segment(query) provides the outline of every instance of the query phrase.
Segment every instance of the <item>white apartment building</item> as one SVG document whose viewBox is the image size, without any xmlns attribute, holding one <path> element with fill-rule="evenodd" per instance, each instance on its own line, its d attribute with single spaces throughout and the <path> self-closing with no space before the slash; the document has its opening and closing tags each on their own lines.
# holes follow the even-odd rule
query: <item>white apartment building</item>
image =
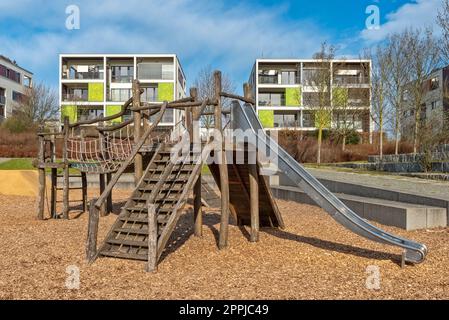
<svg viewBox="0 0 449 320">
<path fill-rule="evenodd" d="M 186 96 L 186 78 L 176 54 L 61 54 L 59 58 L 60 74 L 59 88 L 61 111 L 61 119 L 68 117 L 71 123 L 104 115 L 109 116 L 120 112 L 122 106 L 132 95 L 132 83 L 135 78 L 139 81 L 144 92 L 141 96 L 142 102 L 161 103 L 165 101 L 172 101 Z M 181 119 L 181 111 L 171 109 L 166 111 L 160 125 L 168 127 L 173 126 Z M 129 114 L 124 116 L 125 119 L 117 119 L 116 121 L 126 120 Z"/>
<path fill-rule="evenodd" d="M 371 107 L 371 60 L 334 60 L 325 63 L 314 59 L 257 59 L 253 67 L 249 81 L 256 101 L 256 110 L 262 123 L 266 129 L 274 130 L 285 129 L 294 129 L 307 131 L 316 130 L 315 115 L 317 108 L 318 95 L 314 77 L 319 69 L 328 68 L 330 83 L 328 93 L 329 108 L 331 115 L 328 128 L 337 128 L 341 122 L 343 115 L 350 117 L 345 123 L 351 122 L 355 131 L 371 133 L 373 125 L 370 117 Z M 342 112 L 336 104 L 333 97 L 342 92 L 348 101 L 344 107 L 352 112 Z"/>
<path fill-rule="evenodd" d="M 32 81 L 33 73 L 21 67 L 14 61 L 4 56 L 0 55 L 0 122 L 12 115 L 15 108 L 24 94 L 26 94 L 27 89 L 32 87 Z"/>
</svg>

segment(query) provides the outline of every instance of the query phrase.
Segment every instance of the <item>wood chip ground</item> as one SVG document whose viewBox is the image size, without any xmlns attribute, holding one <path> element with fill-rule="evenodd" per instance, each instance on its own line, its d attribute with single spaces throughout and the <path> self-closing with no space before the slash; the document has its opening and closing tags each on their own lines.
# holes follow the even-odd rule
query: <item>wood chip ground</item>
<svg viewBox="0 0 449 320">
<path fill-rule="evenodd" d="M 426 244 L 429 249 L 428 259 L 422 264 L 400 269 L 400 249 L 370 242 L 351 233 L 333 221 L 324 211 L 317 207 L 282 201 L 278 202 L 286 224 L 286 230 L 262 229 L 259 243 L 248 243 L 248 230 L 230 225 L 230 247 L 220 252 L 216 244 L 220 218 L 218 209 L 207 209 L 203 238 L 195 238 L 192 234 L 192 217 L 188 209 L 182 217 L 159 266 L 158 272 L 153 274 L 144 272 L 144 263 L 118 259 L 102 258 L 91 265 L 85 264 L 85 247 L 87 224 L 87 214 L 72 212 L 70 221 L 57 220 L 37 221 L 36 216 L 36 201 L 34 197 L 0 196 L 0 299 L 395 299 L 449 299 L 449 229 L 425 230 L 409 232 L 390 227 L 383 227 L 388 231 Z M 371 266 L 379 267 L 380 274 L 380 290 L 368 290 L 366 284 Z M 71 265 L 80 269 L 80 289 L 67 289 L 66 283 Z M 115 219 L 115 214 L 100 220 L 100 240 L 104 237 Z M 125 200 L 128 192 L 116 191 L 114 195 L 118 212 L 121 200 Z M 97 195 L 99 191 L 90 193 L 90 197 Z"/>
</svg>

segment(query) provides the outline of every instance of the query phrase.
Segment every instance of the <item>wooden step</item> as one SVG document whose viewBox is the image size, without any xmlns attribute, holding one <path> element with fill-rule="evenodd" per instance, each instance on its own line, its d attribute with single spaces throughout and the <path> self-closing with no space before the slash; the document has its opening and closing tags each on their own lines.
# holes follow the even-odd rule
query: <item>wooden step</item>
<svg viewBox="0 0 449 320">
<path fill-rule="evenodd" d="M 148 248 L 148 245 L 147 241 L 136 241 L 132 240 L 116 239 L 112 239 L 110 238 L 105 241 L 110 244 L 122 245 L 127 246 L 144 248 Z"/>
<path fill-rule="evenodd" d="M 126 216 L 120 216 L 119 219 L 121 221 L 125 223 L 125 222 L 134 223 L 139 223 L 146 224 L 148 223 L 148 219 L 145 217 L 146 218 L 141 218 Z M 161 214 L 158 214 L 158 223 L 165 223 L 168 219 L 168 215 L 166 214 L 172 211 L 166 210 L 164 211 L 166 212 L 161 212 Z"/>
<path fill-rule="evenodd" d="M 116 258 L 127 259 L 134 260 L 147 261 L 148 257 L 147 255 L 140 254 L 126 253 L 115 251 L 103 250 L 105 251 L 101 251 L 100 254 L 102 256 Z"/>
</svg>

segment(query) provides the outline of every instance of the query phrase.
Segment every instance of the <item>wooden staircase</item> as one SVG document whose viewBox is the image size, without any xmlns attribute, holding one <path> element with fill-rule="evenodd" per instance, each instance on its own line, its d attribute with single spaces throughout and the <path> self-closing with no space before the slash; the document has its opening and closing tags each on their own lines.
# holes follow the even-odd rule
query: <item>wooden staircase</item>
<svg viewBox="0 0 449 320">
<path fill-rule="evenodd" d="M 163 144 L 155 154 L 146 169 L 142 178 L 126 203 L 111 229 L 99 251 L 98 256 L 140 260 L 148 261 L 148 203 L 154 203 L 157 217 L 157 257 L 159 258 L 178 220 L 183 207 L 186 203 L 191 190 L 201 171 L 201 162 L 197 161 L 201 154 L 190 153 L 189 159 L 176 164 L 172 163 L 171 158 L 170 147 Z"/>
</svg>

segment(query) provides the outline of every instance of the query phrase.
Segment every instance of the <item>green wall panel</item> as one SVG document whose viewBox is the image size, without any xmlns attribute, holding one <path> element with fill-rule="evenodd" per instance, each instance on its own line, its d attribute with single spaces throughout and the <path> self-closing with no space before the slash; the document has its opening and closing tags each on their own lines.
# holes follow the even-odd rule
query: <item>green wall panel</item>
<svg viewBox="0 0 449 320">
<path fill-rule="evenodd" d="M 100 102 L 104 101 L 104 84 L 102 83 L 89 83 L 88 86 L 88 101 L 91 102 Z"/>
<path fill-rule="evenodd" d="M 71 123 L 75 123 L 77 120 L 77 106 L 75 105 L 65 105 L 61 107 L 61 121 L 64 121 L 65 117 L 68 117 L 70 122 Z"/>
<path fill-rule="evenodd" d="M 106 108 L 106 116 L 111 116 L 120 113 L 122 109 L 122 106 L 120 105 L 107 105 Z M 121 117 L 119 118 L 117 118 L 110 121 L 113 123 L 118 123 L 122 122 L 122 117 Z"/>
<path fill-rule="evenodd" d="M 260 110 L 259 112 L 258 110 L 258 114 L 260 121 L 264 128 L 273 128 L 274 126 L 274 111 L 272 110 Z"/>
<path fill-rule="evenodd" d="M 348 88 L 344 88 L 336 87 L 338 88 L 333 88 L 332 92 L 333 98 L 333 106 L 338 107 L 347 107 L 349 98 Z"/>
<path fill-rule="evenodd" d="M 174 84 L 172 83 L 158 83 L 158 101 L 173 101 L 174 91 Z"/>
<path fill-rule="evenodd" d="M 300 106 L 301 104 L 301 89 L 300 87 L 298 88 L 286 88 L 285 91 L 286 106 Z"/>
</svg>

